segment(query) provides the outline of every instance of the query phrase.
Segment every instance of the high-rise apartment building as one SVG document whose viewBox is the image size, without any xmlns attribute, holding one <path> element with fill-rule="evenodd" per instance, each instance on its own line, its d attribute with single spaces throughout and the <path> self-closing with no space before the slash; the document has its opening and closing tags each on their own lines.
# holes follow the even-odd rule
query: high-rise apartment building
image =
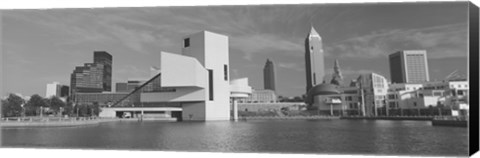
<svg viewBox="0 0 480 158">
<path fill-rule="evenodd" d="M 402 51 L 399 51 L 395 53 L 389 55 L 390 72 L 391 76 L 392 83 L 411 83 L 428 82 L 429 80 L 428 62 L 427 58 L 427 54 L 425 50 L 406 50 Z"/>
<path fill-rule="evenodd" d="M 325 71 L 324 60 L 324 53 L 322 43 L 322 39 L 315 29 L 312 27 L 310 32 L 305 40 L 305 52 L 306 74 L 306 89 L 307 93 L 314 86 L 318 84 L 320 84 L 324 82 Z"/>
<path fill-rule="evenodd" d="M 103 82 L 102 80 L 103 91 L 111 91 L 112 86 L 112 55 L 111 55 L 105 51 L 94 51 L 94 63 L 104 64 L 103 73 Z"/>
<path fill-rule="evenodd" d="M 275 91 L 276 89 L 276 76 L 275 67 L 273 61 L 267 59 L 265 66 L 263 70 L 264 78 L 264 89 L 267 89 Z"/>
</svg>

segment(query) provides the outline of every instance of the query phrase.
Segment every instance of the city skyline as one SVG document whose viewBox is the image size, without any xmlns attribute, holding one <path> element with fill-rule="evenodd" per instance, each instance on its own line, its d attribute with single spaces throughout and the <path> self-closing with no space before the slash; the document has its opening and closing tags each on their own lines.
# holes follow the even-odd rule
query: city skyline
<svg viewBox="0 0 480 158">
<path fill-rule="evenodd" d="M 180 52 L 181 46 L 177 41 L 185 35 L 202 30 L 209 30 L 228 35 L 230 39 L 230 79 L 248 77 L 253 88 L 262 88 L 262 63 L 268 58 L 276 61 L 278 82 L 277 93 L 284 96 L 298 96 L 305 93 L 304 39 L 313 25 L 322 37 L 325 52 L 326 80 L 330 81 L 333 70 L 333 60 L 338 59 L 342 64 L 343 82 L 347 83 L 362 73 L 375 72 L 390 80 L 388 65 L 388 55 L 398 50 L 427 49 L 431 81 L 440 80 L 458 68 L 460 74 L 466 75 L 467 45 L 467 11 L 463 10 L 467 3 L 450 3 L 375 4 L 315 5 L 208 7 L 111 8 L 55 10 L 11 10 L 3 12 L 4 70 L 5 82 L 4 96 L 8 93 L 20 93 L 24 95 L 45 94 L 45 84 L 58 81 L 62 84 L 69 84 L 69 74 L 73 68 L 91 60 L 91 53 L 95 50 L 104 50 L 115 56 L 115 62 L 112 67 L 112 84 L 123 82 L 129 78 L 148 78 L 150 66 L 159 66 L 160 51 Z M 381 15 L 375 14 L 377 12 L 386 13 Z M 274 17 L 292 17 L 278 19 Z"/>
</svg>

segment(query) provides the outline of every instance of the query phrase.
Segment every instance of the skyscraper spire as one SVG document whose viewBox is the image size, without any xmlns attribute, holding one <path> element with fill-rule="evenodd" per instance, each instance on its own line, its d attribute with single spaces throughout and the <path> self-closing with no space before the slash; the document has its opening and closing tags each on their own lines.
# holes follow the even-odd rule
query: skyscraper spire
<svg viewBox="0 0 480 158">
<path fill-rule="evenodd" d="M 319 37 L 321 39 L 320 35 L 318 33 L 313 26 L 312 24 L 311 29 L 309 34 L 309 38 L 315 37 Z"/>
<path fill-rule="evenodd" d="M 342 84 L 343 77 L 341 73 L 339 64 L 337 59 L 336 58 L 334 65 L 334 71 L 333 76 L 331 82 L 331 84 L 340 85 Z"/>
<path fill-rule="evenodd" d="M 314 86 L 325 82 L 324 78 L 325 76 L 324 55 L 322 43 L 322 39 L 318 33 L 313 26 L 312 26 L 310 31 L 308 35 L 305 40 L 305 53 L 306 75 L 306 92 L 308 93 L 309 90 Z"/>
</svg>

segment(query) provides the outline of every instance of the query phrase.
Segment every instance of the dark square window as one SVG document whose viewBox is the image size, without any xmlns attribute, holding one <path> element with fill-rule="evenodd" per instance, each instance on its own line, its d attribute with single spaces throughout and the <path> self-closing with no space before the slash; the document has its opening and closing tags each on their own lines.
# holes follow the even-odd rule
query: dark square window
<svg viewBox="0 0 480 158">
<path fill-rule="evenodd" d="M 190 42 L 189 38 L 185 38 L 187 39 L 184 39 L 184 48 L 189 47 L 190 46 Z"/>
</svg>

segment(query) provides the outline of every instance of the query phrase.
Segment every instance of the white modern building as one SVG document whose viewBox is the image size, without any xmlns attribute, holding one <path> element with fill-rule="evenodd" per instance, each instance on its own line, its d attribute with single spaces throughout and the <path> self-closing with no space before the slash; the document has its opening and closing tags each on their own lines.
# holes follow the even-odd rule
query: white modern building
<svg viewBox="0 0 480 158">
<path fill-rule="evenodd" d="M 227 36 L 222 35 L 206 31 L 203 31 L 183 38 L 182 49 L 181 54 L 165 52 L 161 52 L 160 59 L 160 69 L 151 68 L 152 73 L 161 73 L 138 87 L 141 88 L 153 81 L 156 77 L 160 77 L 159 81 L 162 89 L 169 89 L 167 90 L 140 92 L 140 98 L 141 106 L 147 105 L 150 109 L 154 108 L 158 111 L 168 110 L 181 111 L 181 119 L 185 121 L 192 120 L 202 121 L 219 120 L 230 120 L 230 100 L 231 90 L 229 74 L 229 44 Z M 102 116 L 107 117 L 115 116 L 115 111 L 120 111 L 120 108 L 115 109 L 111 108 Z M 141 107 L 137 107 L 129 110 L 133 111 L 141 111 Z"/>
<path fill-rule="evenodd" d="M 468 81 L 441 81 L 437 82 L 428 82 L 420 83 L 412 84 L 414 83 L 391 84 L 389 89 L 388 96 L 386 101 L 390 109 L 395 109 L 404 110 L 416 110 L 419 115 L 422 109 L 437 108 L 444 108 L 453 110 L 451 115 L 455 115 L 460 110 L 464 110 L 468 111 L 469 107 L 468 101 L 469 87 Z"/>
</svg>

